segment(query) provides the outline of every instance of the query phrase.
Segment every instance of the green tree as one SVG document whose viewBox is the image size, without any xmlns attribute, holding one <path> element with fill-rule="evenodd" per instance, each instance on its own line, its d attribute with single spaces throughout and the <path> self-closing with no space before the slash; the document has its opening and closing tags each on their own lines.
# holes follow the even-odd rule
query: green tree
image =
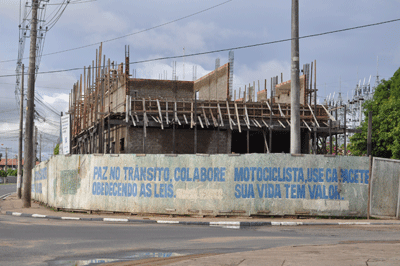
<svg viewBox="0 0 400 266">
<path fill-rule="evenodd" d="M 6 171 L 2 170 L 0 170 L 0 177 L 7 177 L 7 175 Z"/>
<path fill-rule="evenodd" d="M 379 86 L 376 89 L 372 100 L 366 101 L 363 106 L 365 111 L 365 116 L 368 117 L 368 112 L 372 111 L 373 115 L 372 122 L 373 126 L 372 131 L 372 155 L 378 157 L 397 159 L 400 159 L 400 67 L 395 73 L 391 79 L 387 81 L 383 80 Z M 349 148 L 354 155 L 365 155 L 367 152 L 367 144 L 368 118 L 361 125 L 362 132 L 353 135 L 350 139 L 350 144 Z"/>
<path fill-rule="evenodd" d="M 59 153 L 59 142 L 54 149 L 54 155 L 58 155 Z"/>
</svg>

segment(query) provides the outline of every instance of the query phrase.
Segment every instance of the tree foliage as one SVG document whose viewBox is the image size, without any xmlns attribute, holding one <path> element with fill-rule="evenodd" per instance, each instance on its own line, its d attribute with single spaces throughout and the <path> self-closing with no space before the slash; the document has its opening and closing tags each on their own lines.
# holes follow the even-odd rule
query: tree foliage
<svg viewBox="0 0 400 266">
<path fill-rule="evenodd" d="M 59 153 L 59 144 L 58 142 L 54 149 L 54 155 L 58 155 Z"/>
<path fill-rule="evenodd" d="M 368 112 L 372 110 L 372 155 L 378 157 L 397 159 L 400 159 L 400 67 L 395 73 L 391 79 L 387 81 L 383 80 L 379 86 L 376 89 L 372 100 L 366 101 L 363 106 L 365 111 L 365 117 L 368 117 Z M 362 133 L 354 134 L 350 139 L 350 149 L 354 155 L 365 155 L 367 151 L 368 118 L 361 124 Z"/>
</svg>

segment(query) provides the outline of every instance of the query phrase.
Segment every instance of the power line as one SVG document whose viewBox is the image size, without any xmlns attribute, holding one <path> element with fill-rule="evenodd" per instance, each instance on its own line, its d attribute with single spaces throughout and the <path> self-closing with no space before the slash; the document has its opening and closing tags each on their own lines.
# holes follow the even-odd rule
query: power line
<svg viewBox="0 0 400 266">
<path fill-rule="evenodd" d="M 42 55 L 42 57 L 71 51 L 77 50 L 89 47 L 103 43 L 111 42 L 116 40 L 128 37 L 134 35 L 138 34 L 158 28 L 174 23 L 199 14 L 215 8 L 225 4 L 234 0 L 229 0 L 213 6 L 202 10 L 191 14 L 171 21 L 152 27 L 132 33 L 121 36 L 106 40 L 78 47 L 68 49 Z M 16 61 L 18 61 L 15 59 L 10 59 L 12 60 L 8 60 L 0 61 L 0 63 L 2 63 Z M 27 59 L 29 58 L 25 58 L 23 59 Z"/>
<path fill-rule="evenodd" d="M 215 50 L 190 54 L 173 56 L 162 57 L 151 59 L 132 62 L 128 64 L 135 64 L 151 62 L 172 59 L 180 58 L 185 57 L 191 57 L 215 53 L 228 51 L 233 50 L 237 50 L 267 45 L 280 43 L 287 42 L 292 40 L 292 38 L 283 39 L 274 41 L 267 42 L 235 47 L 219 49 L 220 50 Z M 375 26 L 390 23 L 396 22 L 400 21 L 400 18 L 376 23 L 375 23 L 358 26 L 336 30 L 319 33 L 307 35 L 299 37 L 299 39 L 303 39 L 321 36 L 331 34 L 353 30 Z M 82 67 L 76 67 L 76 68 L 39 72 L 36 74 L 47 74 L 76 71 L 85 69 Z M 4 77 L 8 77 L 15 76 L 15 74 L 11 74 L 9 75 L 0 75 L 0 78 Z M 99 68 L 96 66 L 92 69 Z"/>
</svg>

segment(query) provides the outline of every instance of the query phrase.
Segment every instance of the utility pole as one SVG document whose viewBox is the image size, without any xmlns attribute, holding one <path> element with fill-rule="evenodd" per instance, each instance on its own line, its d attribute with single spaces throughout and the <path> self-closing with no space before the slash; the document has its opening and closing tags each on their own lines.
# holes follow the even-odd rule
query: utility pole
<svg viewBox="0 0 400 266">
<path fill-rule="evenodd" d="M 23 175 L 24 173 L 23 184 L 24 189 L 23 192 L 23 208 L 31 208 L 31 189 L 32 167 L 33 145 L 33 133 L 34 127 L 33 123 L 34 119 L 34 104 L 35 82 L 36 49 L 37 33 L 37 23 L 38 25 L 37 15 L 39 0 L 32 0 L 32 18 L 31 23 L 30 46 L 29 64 L 28 75 L 27 107 L 25 130 L 24 157 L 25 159 Z"/>
<path fill-rule="evenodd" d="M 39 162 L 43 161 L 41 159 L 41 154 L 42 148 L 41 150 L 42 144 L 42 134 L 40 134 L 39 150 Z"/>
<path fill-rule="evenodd" d="M 34 153 L 32 162 L 33 160 L 32 168 L 34 168 L 36 164 L 37 153 L 38 149 L 37 150 L 38 143 L 37 138 L 38 130 L 36 126 L 34 126 L 35 131 L 34 134 L 34 148 L 33 146 Z"/>
<path fill-rule="evenodd" d="M 22 180 L 21 176 L 22 158 L 23 135 L 23 112 L 24 92 L 24 64 L 22 64 L 22 68 L 21 87 L 20 110 L 20 115 L 19 136 L 19 141 L 18 158 L 18 162 L 17 183 L 17 195 L 18 199 L 21 199 L 21 186 Z"/>
<path fill-rule="evenodd" d="M 292 0 L 292 7 L 291 44 L 291 131 L 291 154 L 301 154 L 301 146 L 300 123 L 300 91 L 299 68 L 299 7 L 298 0 Z"/>
</svg>

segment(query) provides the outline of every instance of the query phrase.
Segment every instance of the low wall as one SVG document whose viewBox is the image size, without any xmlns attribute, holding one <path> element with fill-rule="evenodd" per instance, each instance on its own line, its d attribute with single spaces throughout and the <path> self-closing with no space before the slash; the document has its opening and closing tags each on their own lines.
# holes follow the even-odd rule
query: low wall
<svg viewBox="0 0 400 266">
<path fill-rule="evenodd" d="M 400 160 L 396 160 L 380 158 L 373 158 L 373 163 L 372 172 L 373 176 L 371 179 L 371 199 L 370 212 L 372 216 L 394 217 L 399 218 L 400 206 Z"/>
<path fill-rule="evenodd" d="M 97 210 L 139 213 L 164 213 L 217 215 L 226 214 L 249 215 L 262 213 L 272 215 L 294 215 L 298 214 L 344 216 L 367 216 L 369 169 L 369 159 L 365 157 L 326 157 L 319 155 L 294 156 L 287 154 L 208 155 L 148 155 L 144 156 L 128 154 L 126 155 L 59 155 L 35 167 L 32 182 L 32 197 L 53 207 L 90 210 Z"/>
</svg>

